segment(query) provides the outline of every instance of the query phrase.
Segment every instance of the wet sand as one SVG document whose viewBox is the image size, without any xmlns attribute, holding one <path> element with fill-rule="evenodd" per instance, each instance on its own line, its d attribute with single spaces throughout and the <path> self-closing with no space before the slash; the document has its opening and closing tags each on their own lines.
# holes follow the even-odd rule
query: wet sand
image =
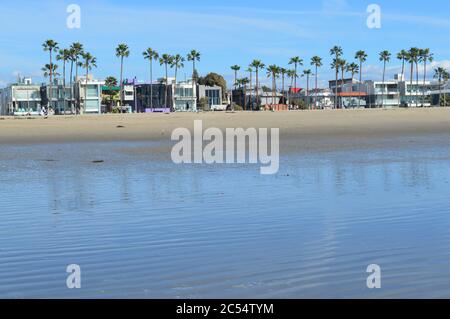
<svg viewBox="0 0 450 319">
<path fill-rule="evenodd" d="M 375 141 L 394 141 L 398 137 L 438 135 L 444 136 L 450 133 L 450 108 L 435 108 L 431 109 L 356 110 L 303 111 L 283 112 L 225 113 L 221 112 L 211 113 L 137 114 L 52 117 L 47 119 L 37 117 L 27 118 L 0 117 L 0 144 L 25 144 L 112 141 L 169 141 L 173 129 L 181 127 L 192 129 L 194 120 L 203 120 L 203 127 L 233 128 L 239 127 L 246 128 L 280 128 L 280 139 L 291 145 L 308 145 L 313 148 L 316 142 L 327 142 L 334 147 L 349 145 L 363 145 Z M 332 141 L 340 141 L 338 145 Z"/>
</svg>

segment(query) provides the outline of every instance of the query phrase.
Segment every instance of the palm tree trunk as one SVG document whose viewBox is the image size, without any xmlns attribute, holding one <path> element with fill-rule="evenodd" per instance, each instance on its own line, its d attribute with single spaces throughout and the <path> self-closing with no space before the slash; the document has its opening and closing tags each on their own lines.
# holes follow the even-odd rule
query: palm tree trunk
<svg viewBox="0 0 450 319">
<path fill-rule="evenodd" d="M 120 78 L 120 96 L 121 106 L 122 108 L 124 103 L 123 92 L 123 62 L 124 58 L 122 55 L 121 59 L 121 63 Z"/>
<path fill-rule="evenodd" d="M 424 74 L 423 89 L 423 93 L 422 102 L 424 105 L 425 99 L 425 88 L 426 82 L 427 66 L 427 61 L 425 58 L 424 63 Z"/>
<path fill-rule="evenodd" d="M 295 90 L 297 87 L 297 79 L 295 76 L 294 82 Z M 297 74 L 297 63 L 295 63 L 295 74 Z"/>
<path fill-rule="evenodd" d="M 318 67 L 316 64 L 315 71 L 315 101 L 313 109 L 315 109 L 317 105 L 318 97 Z"/>
<path fill-rule="evenodd" d="M 410 93 L 411 103 L 412 105 L 413 84 L 413 78 L 414 68 L 414 64 L 415 63 L 411 62 L 411 66 L 410 83 Z"/>
<path fill-rule="evenodd" d="M 383 73 L 383 77 L 382 92 L 382 108 L 384 108 L 384 98 L 385 82 L 385 74 L 386 66 L 386 62 L 384 62 Z"/>
<path fill-rule="evenodd" d="M 63 104 L 64 116 L 66 113 L 66 60 L 64 60 L 63 65 Z"/>
<path fill-rule="evenodd" d="M 362 63 L 360 60 L 360 71 L 359 88 L 359 94 L 360 96 L 361 92 L 362 76 L 362 71 L 363 73 L 362 67 Z M 359 96 L 358 98 L 358 108 L 360 108 L 361 104 L 361 97 Z"/>
<path fill-rule="evenodd" d="M 88 109 L 87 108 L 87 98 L 88 82 L 88 76 L 89 70 L 89 66 L 87 63 L 86 68 L 86 74 L 85 89 L 85 93 L 84 106 L 84 110 Z M 81 107 L 80 109 L 80 116 L 81 114 Z"/>
<path fill-rule="evenodd" d="M 415 63 L 416 67 L 416 107 L 418 107 L 418 98 L 419 82 L 419 71 L 418 64 L 417 62 Z"/>
<path fill-rule="evenodd" d="M 194 96 L 195 85 L 194 81 L 195 65 L 195 57 L 193 60 L 193 68 L 192 83 L 192 92 L 193 96 L 192 96 L 195 103 L 197 101 L 194 98 L 195 94 Z"/>
<path fill-rule="evenodd" d="M 258 110 L 259 104 L 259 68 L 256 68 L 256 89 L 255 87 L 256 93 L 256 107 Z"/>
<path fill-rule="evenodd" d="M 152 62 L 153 60 L 150 56 L 150 108 L 153 112 L 153 79 Z"/>
<path fill-rule="evenodd" d="M 438 104 L 439 108 L 441 106 L 442 90 L 442 82 L 440 77 L 439 79 L 439 99 Z"/>
<path fill-rule="evenodd" d="M 71 92 L 70 98 L 70 102 L 71 114 L 72 112 L 72 108 L 73 92 L 73 77 L 72 79 L 73 75 L 73 61 L 71 61 L 70 79 L 70 85 L 71 91 L 69 92 Z"/>
<path fill-rule="evenodd" d="M 338 109 L 338 84 L 339 86 L 338 82 L 339 70 L 340 69 L 336 68 L 336 73 L 335 90 L 335 109 Z"/>
<path fill-rule="evenodd" d="M 168 66 L 166 62 L 165 64 L 165 74 L 166 80 L 165 97 L 165 108 L 167 108 L 167 103 L 168 87 Z M 172 110 L 172 107 L 171 108 Z"/>
<path fill-rule="evenodd" d="M 307 108 L 310 109 L 309 93 L 309 75 L 307 75 L 307 88 L 306 92 L 307 100 Z"/>
<path fill-rule="evenodd" d="M 52 51 L 50 48 L 50 72 L 49 77 L 50 81 L 49 92 L 50 97 L 49 102 L 49 108 L 53 107 L 52 106 L 52 102 L 53 98 L 52 92 L 53 74 L 52 56 Z M 48 113 L 48 110 L 47 111 Z"/>
</svg>

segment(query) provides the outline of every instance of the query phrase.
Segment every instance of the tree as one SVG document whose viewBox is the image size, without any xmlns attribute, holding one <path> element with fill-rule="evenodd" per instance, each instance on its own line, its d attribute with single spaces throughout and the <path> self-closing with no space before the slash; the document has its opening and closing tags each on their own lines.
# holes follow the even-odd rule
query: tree
<svg viewBox="0 0 450 319">
<path fill-rule="evenodd" d="M 70 85 L 71 89 L 70 106 L 72 112 L 73 106 L 72 108 L 73 94 L 73 68 L 75 65 L 75 78 L 79 77 L 78 76 L 78 67 L 80 66 L 79 59 L 81 58 L 84 51 L 84 48 L 82 44 L 78 42 L 76 42 L 71 45 L 70 49 L 70 59 L 71 63 L 70 76 Z M 78 104 L 79 106 L 80 102 L 78 99 Z"/>
<path fill-rule="evenodd" d="M 340 57 L 342 56 L 343 52 L 342 48 L 339 46 L 334 46 L 330 51 L 330 55 L 334 55 L 334 59 L 332 64 L 332 68 L 336 70 L 335 75 L 336 75 L 335 80 L 335 94 L 334 98 L 335 102 L 335 108 L 338 108 L 337 101 L 338 103 L 338 78 L 340 66 L 339 61 Z"/>
<path fill-rule="evenodd" d="M 53 89 L 53 70 L 57 68 L 53 68 L 53 55 L 52 57 L 53 52 L 59 49 L 58 44 L 56 41 L 49 39 L 51 40 L 46 40 L 43 44 L 43 48 L 45 52 L 49 52 L 49 61 L 50 61 L 48 70 L 49 72 L 49 79 L 50 83 L 49 90 L 49 96 L 50 94 L 49 103 L 50 107 L 52 106 L 53 96 L 52 87 Z"/>
<path fill-rule="evenodd" d="M 347 72 L 351 73 L 352 80 L 354 78 L 355 74 L 358 74 L 359 72 L 359 68 L 358 64 L 354 63 L 347 64 L 346 69 Z M 358 101 L 360 101 L 360 98 L 358 98 Z M 361 104 L 357 105 L 360 106 L 360 105 Z"/>
<path fill-rule="evenodd" d="M 233 86 L 236 90 L 237 82 L 237 73 L 240 69 L 241 67 L 238 65 L 233 65 L 232 67 L 231 65 L 231 70 L 235 71 L 234 72 L 234 82 Z M 231 104 L 233 107 L 233 91 L 231 94 Z"/>
<path fill-rule="evenodd" d="M 291 99 L 291 93 L 293 88 L 294 82 L 295 79 L 298 78 L 298 75 L 296 71 L 294 70 L 288 70 L 287 74 L 291 81 L 290 85 L 289 96 L 289 100 L 292 100 Z M 288 101 L 291 103 L 289 104 L 292 104 L 291 101 Z"/>
<path fill-rule="evenodd" d="M 314 108 L 317 104 L 318 96 L 318 68 L 319 68 L 323 65 L 322 62 L 322 58 L 318 56 L 315 56 L 311 58 L 311 65 L 315 67 L 315 99 Z"/>
<path fill-rule="evenodd" d="M 448 81 L 449 75 L 449 74 L 446 69 L 442 67 L 439 67 L 434 70 L 435 73 L 433 78 L 438 79 L 439 85 L 439 106 L 443 105 L 442 104 L 442 83 Z M 444 106 L 446 106 L 446 101 L 444 101 Z"/>
<path fill-rule="evenodd" d="M 71 53 L 70 49 L 61 49 L 63 50 L 59 50 L 59 53 L 56 58 L 59 61 L 63 61 L 63 103 L 64 115 L 66 112 L 66 65 L 67 61 L 69 61 L 71 57 Z"/>
<path fill-rule="evenodd" d="M 345 75 L 346 70 L 347 66 L 347 61 L 343 59 L 339 59 L 338 61 L 339 67 L 341 71 L 341 91 L 342 93 L 344 89 Z M 341 97 L 340 105 L 341 103 L 340 107 L 343 108 L 343 104 L 342 106 L 343 101 Z"/>
<path fill-rule="evenodd" d="M 108 76 L 105 81 L 105 85 L 108 89 L 108 94 L 110 98 L 110 104 L 111 112 L 113 109 L 113 98 L 115 94 L 114 91 L 114 86 L 115 88 L 118 84 L 118 83 L 116 78 L 112 76 Z"/>
<path fill-rule="evenodd" d="M 401 72 L 402 77 L 402 81 L 404 81 L 405 67 L 405 63 L 408 59 L 408 52 L 405 50 L 401 50 L 397 55 L 397 59 L 401 61 L 402 63 L 402 74 Z M 399 107 L 400 105 L 400 101 L 402 100 L 402 96 L 400 96 L 400 90 L 398 85 L 399 99 Z"/>
<path fill-rule="evenodd" d="M 359 73 L 360 77 L 359 78 L 359 91 L 361 94 L 362 79 L 363 67 L 363 63 L 366 62 L 368 56 L 365 51 L 361 50 L 359 51 L 357 51 L 355 57 L 359 62 Z M 359 98 L 358 101 L 358 107 L 362 106 L 361 105 L 361 98 Z"/>
<path fill-rule="evenodd" d="M 243 87 L 244 99 L 244 104 L 243 106 L 244 110 L 247 110 L 247 85 L 249 82 L 249 80 L 246 76 L 245 78 L 237 79 L 236 82 L 240 87 Z"/>
<path fill-rule="evenodd" d="M 280 72 L 282 81 L 282 89 L 283 101 L 283 105 L 285 102 L 285 77 L 288 71 L 286 68 L 280 68 Z"/>
<path fill-rule="evenodd" d="M 170 67 L 175 69 L 174 77 L 175 79 L 175 85 L 177 82 L 178 70 L 184 67 L 184 65 L 185 59 L 179 54 L 175 54 L 177 55 L 172 56 Z"/>
<path fill-rule="evenodd" d="M 416 108 L 418 105 L 417 95 L 418 85 L 418 65 L 419 53 L 419 49 L 415 47 L 413 47 L 408 51 L 407 58 L 411 68 L 410 79 L 410 85 L 411 97 L 412 99 L 413 85 L 414 67 L 415 65 L 417 69 L 416 80 L 417 78 L 416 85 Z"/>
<path fill-rule="evenodd" d="M 143 55 L 144 59 L 148 60 L 150 65 L 150 91 L 149 104 L 151 109 L 153 109 L 153 60 L 157 60 L 159 59 L 159 55 L 157 51 L 156 51 L 151 48 L 147 48 L 147 50 L 143 52 Z"/>
<path fill-rule="evenodd" d="M 260 103 L 259 98 L 259 70 L 265 68 L 265 64 L 262 61 L 258 60 L 254 59 L 256 60 L 253 60 L 250 66 L 254 68 L 255 72 L 256 80 L 256 101 L 257 109 Z"/>
<path fill-rule="evenodd" d="M 129 57 L 130 53 L 129 46 L 123 43 L 117 46 L 116 51 L 116 57 L 120 58 L 121 63 L 120 70 L 120 97 L 121 105 L 122 107 L 124 103 L 123 90 L 123 76 L 124 58 L 125 58 Z"/>
<path fill-rule="evenodd" d="M 165 67 L 165 85 L 166 83 L 165 92 L 165 106 L 167 109 L 167 104 L 168 88 L 169 84 L 168 83 L 168 66 L 171 65 L 172 61 L 172 56 L 168 54 L 164 54 L 160 57 L 159 61 L 160 65 L 164 65 Z"/>
<path fill-rule="evenodd" d="M 423 86 L 422 90 L 423 96 L 423 102 L 422 100 L 423 104 L 425 100 L 425 91 L 427 72 L 427 63 L 429 62 L 433 62 L 434 58 L 434 55 L 431 53 L 429 48 L 425 48 L 427 49 L 421 49 L 419 52 L 419 60 L 422 64 L 423 62 L 424 70 Z"/>
<path fill-rule="evenodd" d="M 60 75 L 57 71 L 58 67 L 59 66 L 55 64 L 49 65 L 51 64 L 45 64 L 45 66 L 41 69 L 45 78 L 49 77 L 51 73 L 52 74 L 56 76 L 58 76 Z"/>
<path fill-rule="evenodd" d="M 226 81 L 223 76 L 220 75 L 216 73 L 210 73 L 203 77 L 199 78 L 198 82 L 200 85 L 213 86 L 220 86 L 222 90 L 222 96 L 223 100 L 225 98 L 225 94 L 227 90 L 227 85 Z"/>
<path fill-rule="evenodd" d="M 246 72 L 250 73 L 249 74 L 249 80 L 250 88 L 249 86 L 250 94 L 250 101 L 251 101 L 253 94 L 253 89 L 252 91 L 253 83 L 253 73 L 254 71 L 252 67 L 250 66 L 246 69 Z"/>
<path fill-rule="evenodd" d="M 84 107 L 85 111 L 87 107 L 87 97 L 88 83 L 88 79 L 89 71 L 93 69 L 92 68 L 97 67 L 97 63 L 96 58 L 91 55 L 90 53 L 86 52 L 83 55 L 83 57 L 84 61 L 83 66 L 86 71 L 85 86 L 85 92 Z"/>
<path fill-rule="evenodd" d="M 294 69 L 297 74 L 298 72 L 298 66 L 303 66 L 303 61 L 300 57 L 296 56 L 294 57 L 292 57 L 289 62 L 290 65 L 294 64 Z M 296 77 L 294 80 L 294 87 L 297 88 L 297 86 Z"/>
<path fill-rule="evenodd" d="M 383 62 L 383 75 L 382 94 L 382 107 L 384 107 L 384 100 L 385 84 L 385 80 L 386 66 L 387 62 L 389 62 L 391 57 L 391 53 L 389 51 L 385 50 L 379 53 L 379 60 Z"/>
<path fill-rule="evenodd" d="M 312 71 L 309 69 L 307 69 L 303 71 L 303 76 L 305 76 L 307 80 L 306 98 L 306 100 L 307 108 L 310 109 L 309 91 L 309 81 L 311 74 L 312 76 Z"/>
<path fill-rule="evenodd" d="M 272 77 L 272 104 L 275 104 L 276 92 L 276 79 L 278 78 L 280 71 L 280 67 L 279 67 L 275 65 L 269 65 L 267 69 L 267 73 L 268 77 Z"/>
<path fill-rule="evenodd" d="M 201 53 L 195 50 L 191 50 L 189 54 L 188 52 L 187 59 L 187 60 L 192 62 L 193 63 L 192 82 L 192 86 L 193 92 L 195 91 L 196 75 L 196 70 L 195 63 L 200 61 L 201 55 Z"/>
</svg>

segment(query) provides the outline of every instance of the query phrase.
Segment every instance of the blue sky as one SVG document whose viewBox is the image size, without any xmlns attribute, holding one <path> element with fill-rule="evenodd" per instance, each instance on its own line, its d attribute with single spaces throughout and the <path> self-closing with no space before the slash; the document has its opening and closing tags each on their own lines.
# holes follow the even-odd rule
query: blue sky
<svg viewBox="0 0 450 319">
<path fill-rule="evenodd" d="M 43 81 L 40 70 L 48 60 L 47 54 L 40 47 L 47 38 L 55 39 L 63 47 L 77 41 L 84 43 L 86 49 L 98 58 L 98 69 L 94 70 L 95 77 L 102 78 L 111 75 L 119 77 L 119 60 L 115 57 L 114 50 L 118 43 L 125 42 L 130 46 L 132 53 L 125 66 L 125 76 L 148 80 L 148 67 L 142 56 L 142 51 L 149 46 L 161 53 L 184 54 L 194 48 L 202 52 L 202 61 L 197 65 L 201 75 L 211 71 L 223 74 L 230 82 L 233 76 L 230 66 L 238 63 L 244 70 L 254 57 L 260 59 L 267 65 L 274 64 L 286 67 L 290 57 L 297 55 L 303 58 L 309 67 L 309 60 L 314 54 L 324 58 L 324 66 L 320 72 L 320 81 L 323 86 L 334 75 L 329 67 L 330 62 L 329 49 L 336 44 L 342 46 L 346 60 L 352 60 L 356 51 L 363 48 L 369 55 L 365 72 L 365 79 L 381 79 L 382 64 L 378 61 L 378 53 L 382 50 L 388 50 L 395 54 L 401 49 L 413 46 L 429 47 L 435 55 L 433 66 L 441 65 L 450 68 L 450 2 L 443 0 L 431 0 L 427 2 L 416 0 L 370 0 L 331 0 L 315 1 L 293 0 L 242 0 L 212 1 L 204 0 L 180 1 L 130 0 L 126 1 L 110 0 L 89 1 L 79 0 L 64 1 L 58 0 L 19 0 L 2 3 L 0 14 L 0 32 L 2 41 L 0 51 L 0 87 L 16 79 L 17 74 L 34 77 L 35 82 Z M 382 29 L 369 29 L 366 24 L 367 17 L 366 8 L 373 3 L 380 5 L 382 12 Z M 81 5 L 81 29 L 70 29 L 66 28 L 67 6 L 73 3 Z M 394 57 L 388 68 L 388 77 L 399 71 L 400 63 Z M 179 73 L 181 78 L 191 75 L 191 65 L 186 63 L 186 68 Z M 163 75 L 163 70 L 159 65 L 155 67 L 155 76 Z"/>
</svg>

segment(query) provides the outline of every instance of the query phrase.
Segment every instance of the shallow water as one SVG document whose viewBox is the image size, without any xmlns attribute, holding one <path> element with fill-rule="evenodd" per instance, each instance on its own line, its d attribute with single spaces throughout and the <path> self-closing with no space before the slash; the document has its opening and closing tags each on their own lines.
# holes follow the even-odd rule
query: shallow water
<svg viewBox="0 0 450 319">
<path fill-rule="evenodd" d="M 412 298 L 450 297 L 450 148 L 435 146 L 431 137 L 428 146 L 414 146 L 290 154 L 282 156 L 279 175 L 261 176 L 257 165 L 177 166 L 170 162 L 169 154 L 130 150 L 158 147 L 149 143 L 110 143 L 58 144 L 27 146 L 0 146 L 0 297 L 5 298 L 96 298 L 122 297 L 129 298 L 297 298 L 326 297 L 347 298 L 401 297 Z M 66 266 L 77 263 L 82 268 L 82 289 L 70 290 L 66 287 Z M 382 289 L 370 290 L 366 288 L 366 267 L 376 263 L 382 268 Z"/>
</svg>

